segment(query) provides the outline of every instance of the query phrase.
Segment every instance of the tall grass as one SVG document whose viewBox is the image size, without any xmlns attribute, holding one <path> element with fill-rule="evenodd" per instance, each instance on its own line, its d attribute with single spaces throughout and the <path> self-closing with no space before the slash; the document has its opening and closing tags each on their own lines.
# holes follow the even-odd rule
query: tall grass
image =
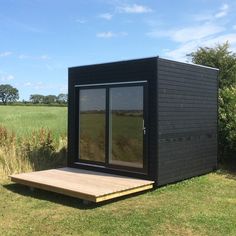
<svg viewBox="0 0 236 236">
<path fill-rule="evenodd" d="M 14 132 L 9 130 L 3 126 L 0 126 L 0 175 L 6 177 L 11 174 L 16 173 L 25 172 L 35 170 L 40 170 L 65 166 L 66 162 L 67 146 L 67 140 L 66 136 L 59 136 L 57 139 L 53 138 L 52 133 L 49 129 L 42 128 L 37 131 L 33 131 L 31 136 L 21 136 L 17 137 Z"/>
</svg>

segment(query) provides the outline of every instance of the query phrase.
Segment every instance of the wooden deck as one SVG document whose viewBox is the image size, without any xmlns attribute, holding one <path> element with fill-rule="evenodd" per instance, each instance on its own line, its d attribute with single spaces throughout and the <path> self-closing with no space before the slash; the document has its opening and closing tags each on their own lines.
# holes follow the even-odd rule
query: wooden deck
<svg viewBox="0 0 236 236">
<path fill-rule="evenodd" d="M 12 175 L 10 177 L 12 181 L 18 183 L 32 187 L 46 190 L 74 197 L 93 202 L 99 202 L 111 199 L 130 194 L 140 192 L 145 190 L 152 189 L 154 182 L 152 181 L 145 180 L 121 176 L 98 172 L 79 169 L 71 168 L 67 168 L 53 169 L 42 171 Z"/>
</svg>

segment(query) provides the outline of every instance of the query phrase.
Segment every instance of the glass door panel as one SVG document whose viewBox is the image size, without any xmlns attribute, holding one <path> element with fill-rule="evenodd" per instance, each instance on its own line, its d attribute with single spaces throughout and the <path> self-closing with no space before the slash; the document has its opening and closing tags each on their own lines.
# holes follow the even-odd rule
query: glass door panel
<svg viewBox="0 0 236 236">
<path fill-rule="evenodd" d="M 143 168 L 143 130 L 144 126 L 143 113 L 143 86 L 132 86 L 128 87 L 110 87 L 110 98 L 109 121 L 109 164 L 123 166 L 138 168 Z"/>
<path fill-rule="evenodd" d="M 105 162 L 105 134 L 106 118 L 105 120 L 106 114 L 106 89 L 102 88 L 94 89 L 80 89 L 79 96 L 79 155 L 79 159 L 82 160 L 100 162 Z"/>
</svg>

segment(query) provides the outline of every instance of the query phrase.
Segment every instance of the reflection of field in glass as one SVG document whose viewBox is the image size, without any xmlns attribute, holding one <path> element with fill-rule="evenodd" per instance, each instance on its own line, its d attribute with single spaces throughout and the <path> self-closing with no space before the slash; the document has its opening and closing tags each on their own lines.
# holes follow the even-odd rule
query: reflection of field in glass
<svg viewBox="0 0 236 236">
<path fill-rule="evenodd" d="M 80 159 L 104 162 L 105 160 L 105 114 L 103 113 L 84 113 L 80 114 Z"/>
<path fill-rule="evenodd" d="M 127 114 L 120 113 L 112 114 L 112 160 L 118 161 L 122 161 L 136 163 L 142 163 L 143 146 L 142 127 L 142 117 L 137 113 L 131 112 L 133 113 L 125 113 Z M 104 161 L 105 144 L 105 134 L 104 136 L 105 128 L 105 123 L 104 114 L 94 113 L 87 113 L 80 116 L 81 123 L 80 138 L 81 136 L 80 145 L 80 155 L 83 159 L 87 160 L 100 161 Z"/>
</svg>

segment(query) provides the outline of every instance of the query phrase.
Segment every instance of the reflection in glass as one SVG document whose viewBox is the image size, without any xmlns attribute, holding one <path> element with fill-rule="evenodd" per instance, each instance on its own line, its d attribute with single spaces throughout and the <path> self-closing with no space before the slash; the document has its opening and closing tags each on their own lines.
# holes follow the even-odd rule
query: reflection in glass
<svg viewBox="0 0 236 236">
<path fill-rule="evenodd" d="M 105 89 L 80 89 L 80 97 L 79 101 L 80 113 L 79 147 L 79 159 L 86 160 L 104 162 L 105 160 L 105 106 L 106 102 L 105 101 L 106 93 Z"/>
<path fill-rule="evenodd" d="M 131 86 L 129 87 L 120 87 L 110 88 L 110 135 L 109 150 L 110 153 L 109 158 L 109 163 L 112 164 L 132 167 L 141 168 L 143 167 L 143 104 L 143 86 Z"/>
</svg>

